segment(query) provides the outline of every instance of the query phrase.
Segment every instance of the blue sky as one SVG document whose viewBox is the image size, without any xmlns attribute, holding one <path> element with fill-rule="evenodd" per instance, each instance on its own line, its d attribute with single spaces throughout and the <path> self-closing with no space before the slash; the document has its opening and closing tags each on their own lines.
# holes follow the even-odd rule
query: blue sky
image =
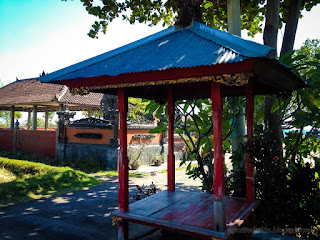
<svg viewBox="0 0 320 240">
<path fill-rule="evenodd" d="M 79 0 L 64 2 L 60 0 L 0 0 L 0 79 L 2 83 L 7 84 L 13 81 L 18 77 L 20 79 L 36 77 L 44 70 L 47 72 L 51 72 L 89 58 L 105 52 L 161 30 L 162 26 L 156 26 L 151 28 L 144 24 L 137 24 L 133 26 L 120 20 L 116 20 L 110 25 L 106 35 L 100 34 L 98 40 L 89 38 L 86 34 L 89 30 L 92 23 L 96 20 L 93 16 L 89 16 Z M 317 25 L 320 19 L 320 4 L 310 12 L 305 14 L 305 16 L 299 23 L 295 47 L 298 48 L 308 38 L 320 38 L 320 31 Z M 254 40 L 258 42 L 262 43 L 262 35 L 257 35 Z M 279 38 L 282 38 L 282 31 L 279 31 Z M 246 37 L 243 32 L 243 37 Z"/>
</svg>

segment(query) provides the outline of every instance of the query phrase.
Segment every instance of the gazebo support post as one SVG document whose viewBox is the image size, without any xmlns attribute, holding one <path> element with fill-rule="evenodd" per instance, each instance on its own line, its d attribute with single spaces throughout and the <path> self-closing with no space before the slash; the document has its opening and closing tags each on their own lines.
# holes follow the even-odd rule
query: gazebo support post
<svg viewBox="0 0 320 240">
<path fill-rule="evenodd" d="M 175 166 L 174 145 L 174 120 L 175 106 L 175 102 L 173 96 L 173 92 L 172 87 L 169 87 L 167 91 L 167 101 L 168 121 L 168 148 L 167 169 L 167 178 L 168 187 L 167 185 L 168 192 L 174 192 L 175 190 Z"/>
<path fill-rule="evenodd" d="M 10 129 L 14 129 L 14 120 L 15 110 L 15 106 L 11 106 L 10 113 Z"/>
<path fill-rule="evenodd" d="M 214 167 L 213 184 L 214 206 L 214 227 L 215 231 L 225 231 L 226 227 L 225 208 L 224 204 L 225 188 L 224 163 L 223 157 L 222 138 L 222 99 L 220 87 L 220 84 L 213 82 L 211 84 L 211 97 L 212 101 L 213 121 L 213 127 L 214 149 Z"/>
<path fill-rule="evenodd" d="M 119 174 L 118 200 L 118 206 L 120 212 L 128 212 L 129 208 L 129 200 L 128 177 L 128 167 L 127 144 L 127 119 L 128 103 L 128 99 L 125 88 L 118 88 L 118 108 L 119 114 L 120 132 L 119 137 L 120 141 L 119 156 L 118 162 L 119 164 L 118 168 Z M 123 219 L 120 221 L 118 221 L 118 239 L 128 239 L 128 224 L 127 220 Z"/>
<path fill-rule="evenodd" d="M 88 107 L 88 117 L 91 118 L 92 116 L 92 107 Z"/>
<path fill-rule="evenodd" d="M 49 130 L 48 129 L 48 119 L 49 113 L 47 108 L 45 111 L 45 131 Z"/>
<path fill-rule="evenodd" d="M 246 111 L 247 127 L 247 131 L 248 141 L 252 138 L 253 134 L 253 127 L 254 107 L 254 99 L 252 81 L 249 81 L 248 85 L 246 87 Z M 246 200 L 251 203 L 255 200 L 255 196 L 254 191 L 255 193 L 254 186 L 254 167 L 251 159 L 249 154 L 247 152 L 246 157 Z"/>
<path fill-rule="evenodd" d="M 33 105 L 33 129 L 31 130 L 35 130 L 33 131 L 37 130 L 37 105 Z"/>
<path fill-rule="evenodd" d="M 28 109 L 28 113 L 27 126 L 27 130 L 30 130 L 31 116 L 31 109 Z"/>
</svg>

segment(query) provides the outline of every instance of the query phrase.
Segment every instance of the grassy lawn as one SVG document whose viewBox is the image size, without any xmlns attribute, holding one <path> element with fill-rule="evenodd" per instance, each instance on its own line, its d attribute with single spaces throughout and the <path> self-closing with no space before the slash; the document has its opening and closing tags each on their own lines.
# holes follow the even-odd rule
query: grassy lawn
<svg viewBox="0 0 320 240">
<path fill-rule="evenodd" d="M 74 189 L 93 186 L 103 182 L 103 181 L 93 177 L 88 176 L 86 173 L 72 169 L 68 167 L 56 167 L 47 165 L 42 163 L 38 163 L 27 161 L 4 158 L 0 157 L 0 205 L 7 204 L 13 202 L 24 201 L 30 199 L 37 199 L 43 197 L 48 197 Z"/>
<path fill-rule="evenodd" d="M 111 177 L 115 176 L 118 177 L 118 171 L 101 171 L 91 174 L 93 176 L 104 176 Z M 150 176 L 149 174 L 133 173 L 129 172 L 129 177 L 133 177 L 140 178 L 148 176 Z"/>
</svg>

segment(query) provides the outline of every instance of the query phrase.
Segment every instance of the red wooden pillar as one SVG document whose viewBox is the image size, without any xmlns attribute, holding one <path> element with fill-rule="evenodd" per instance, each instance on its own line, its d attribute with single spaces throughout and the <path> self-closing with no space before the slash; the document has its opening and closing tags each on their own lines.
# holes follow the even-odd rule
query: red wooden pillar
<svg viewBox="0 0 320 240">
<path fill-rule="evenodd" d="M 249 81 L 249 82 L 246 87 L 246 111 L 247 127 L 247 131 L 248 141 L 252 138 L 253 134 L 253 128 L 254 108 L 254 101 L 253 88 L 252 81 Z M 251 159 L 249 154 L 247 154 L 246 157 L 246 200 L 249 202 L 253 202 L 255 198 L 254 181 L 254 167 Z"/>
<path fill-rule="evenodd" d="M 172 87 L 169 87 L 167 91 L 167 97 L 168 125 L 168 148 L 167 169 L 167 175 L 168 187 L 167 185 L 168 192 L 174 192 L 175 190 L 175 166 L 174 145 L 174 120 L 175 106 L 175 102 L 173 96 L 173 92 Z"/>
<path fill-rule="evenodd" d="M 119 117 L 120 129 L 119 133 L 120 143 L 120 147 L 118 155 L 118 164 L 119 164 L 118 168 L 119 173 L 118 186 L 118 206 L 120 212 L 127 212 L 129 209 L 129 200 L 128 177 L 128 168 L 127 145 L 127 122 L 128 100 L 125 88 L 118 88 L 118 105 Z M 122 219 L 123 220 L 118 222 L 118 239 L 128 239 L 128 223 L 126 220 Z"/>
<path fill-rule="evenodd" d="M 225 212 L 224 200 L 223 198 L 225 195 L 225 188 L 224 165 L 223 155 L 222 138 L 222 98 L 221 93 L 220 84 L 213 82 L 212 81 L 211 88 L 212 109 L 213 113 L 213 127 L 214 149 L 214 163 L 213 184 L 214 206 L 214 229 L 217 231 L 225 231 L 226 227 Z"/>
<path fill-rule="evenodd" d="M 212 109 L 213 113 L 213 127 L 214 149 L 214 165 L 213 188 L 213 194 L 215 198 L 221 198 L 225 196 L 225 188 L 224 165 L 223 155 L 222 140 L 222 102 L 221 97 L 220 84 L 213 82 L 211 86 Z"/>
</svg>

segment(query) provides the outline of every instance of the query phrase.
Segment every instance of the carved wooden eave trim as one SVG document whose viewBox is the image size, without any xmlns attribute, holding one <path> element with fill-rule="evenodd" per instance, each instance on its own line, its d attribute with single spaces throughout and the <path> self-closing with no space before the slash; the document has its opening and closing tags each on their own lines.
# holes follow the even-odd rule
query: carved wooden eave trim
<svg viewBox="0 0 320 240">
<path fill-rule="evenodd" d="M 177 84 L 186 83 L 207 82 L 211 81 L 226 85 L 227 86 L 239 86 L 237 87 L 243 86 L 247 84 L 249 80 L 253 75 L 252 73 L 236 73 L 234 74 L 226 74 L 215 76 L 196 77 L 190 78 L 183 78 L 171 80 L 165 80 L 146 82 L 127 83 L 119 84 L 114 84 L 98 86 L 81 87 L 75 88 L 71 88 L 70 90 L 72 94 L 86 94 L 91 91 L 103 89 L 113 89 L 117 88 L 136 87 L 146 86 L 165 85 Z"/>
</svg>

